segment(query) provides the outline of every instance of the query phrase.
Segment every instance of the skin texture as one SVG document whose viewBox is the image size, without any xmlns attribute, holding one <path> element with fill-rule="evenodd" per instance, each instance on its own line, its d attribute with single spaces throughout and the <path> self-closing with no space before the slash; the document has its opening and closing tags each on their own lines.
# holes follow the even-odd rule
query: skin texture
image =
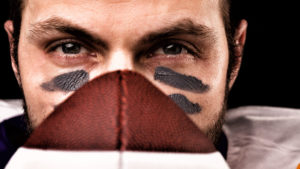
<svg viewBox="0 0 300 169">
<path fill-rule="evenodd" d="M 89 80 L 109 72 L 117 70 L 130 70 L 138 72 L 144 76 L 167 95 L 178 94 L 185 96 L 191 103 L 201 105 L 201 112 L 188 115 L 196 125 L 210 137 L 221 119 L 224 110 L 226 91 L 232 87 L 240 66 L 241 58 L 236 62 L 231 79 L 228 84 L 226 82 L 229 54 L 225 31 L 222 19 L 218 0 L 153 0 L 149 1 L 137 0 L 99 0 L 95 1 L 87 0 L 27 0 L 24 9 L 19 42 L 18 57 L 19 65 L 16 65 L 12 56 L 12 65 L 19 83 L 23 90 L 27 106 L 27 110 L 32 128 L 38 126 L 54 109 L 58 105 L 72 95 L 74 91 L 56 90 L 50 92 L 41 87 L 61 75 L 76 71 L 83 70 L 89 74 Z M 192 92 L 172 87 L 154 79 L 155 69 L 162 66 L 169 68 L 178 73 L 195 77 L 209 86 L 209 91 L 202 93 Z M 241 55 L 245 41 L 247 24 L 245 22 L 240 25 L 234 38 L 240 43 L 235 50 L 236 55 Z M 13 52 L 13 38 L 12 34 L 14 30 L 11 21 L 6 21 L 5 28 L 9 37 L 11 49 Z M 178 50 L 178 45 L 184 47 Z"/>
</svg>

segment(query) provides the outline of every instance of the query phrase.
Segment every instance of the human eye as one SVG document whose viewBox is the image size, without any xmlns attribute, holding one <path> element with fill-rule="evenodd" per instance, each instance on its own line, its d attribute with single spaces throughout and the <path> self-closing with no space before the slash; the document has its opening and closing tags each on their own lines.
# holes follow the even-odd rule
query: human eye
<svg viewBox="0 0 300 169">
<path fill-rule="evenodd" d="M 158 49 L 155 53 L 156 54 L 163 54 L 168 56 L 169 57 L 170 57 L 182 54 L 186 54 L 188 53 L 187 49 L 183 46 L 179 44 L 173 43 L 169 43 L 171 44 L 168 44 Z"/>
<path fill-rule="evenodd" d="M 75 40 L 63 40 L 65 41 L 60 41 L 56 42 L 49 47 L 49 53 L 53 53 L 62 57 L 72 57 L 70 58 L 78 57 L 89 54 L 90 53 L 89 49 L 86 48 L 82 43 L 74 41 Z"/>
<path fill-rule="evenodd" d="M 60 45 L 56 48 L 56 52 L 57 52 L 61 53 L 65 55 L 76 55 L 80 54 L 87 53 L 87 50 L 79 44 L 78 43 L 70 42 L 66 42 L 68 43 L 64 43 Z"/>
<path fill-rule="evenodd" d="M 93 48 L 86 44 L 76 40 L 72 39 L 69 39 L 65 40 L 60 40 L 52 43 L 47 47 L 46 52 L 50 57 L 52 59 L 57 63 L 63 66 L 70 66 L 76 64 L 85 63 L 83 62 L 87 61 L 92 58 L 96 58 L 97 54 L 97 53 Z"/>
<path fill-rule="evenodd" d="M 163 59 L 193 59 L 197 57 L 199 52 L 197 50 L 193 45 L 186 42 L 174 42 L 170 41 L 172 42 L 167 42 L 157 45 L 156 48 L 154 48 L 153 52 L 150 53 L 148 57 L 152 58 L 155 57 Z"/>
</svg>

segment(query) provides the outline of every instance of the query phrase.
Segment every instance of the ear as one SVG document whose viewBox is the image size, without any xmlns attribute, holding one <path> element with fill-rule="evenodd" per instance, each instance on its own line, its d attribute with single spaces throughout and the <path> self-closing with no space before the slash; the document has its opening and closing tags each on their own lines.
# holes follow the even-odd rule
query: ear
<svg viewBox="0 0 300 169">
<path fill-rule="evenodd" d="M 238 75 L 239 70 L 241 65 L 243 52 L 245 44 L 247 31 L 248 24 L 246 20 L 242 19 L 244 20 L 241 20 L 238 26 L 235 30 L 235 33 L 233 38 L 234 40 L 234 47 L 233 52 L 234 58 L 232 71 L 230 75 L 229 88 L 230 89 L 231 89 Z"/>
<path fill-rule="evenodd" d="M 15 44 L 14 46 L 15 40 L 13 36 L 14 31 L 13 22 L 14 21 L 9 20 L 5 22 L 4 27 L 7 33 L 10 47 L 10 53 L 12 69 L 13 69 L 14 73 L 19 85 L 21 84 L 20 81 L 20 76 L 18 66 L 16 63 L 16 61 L 14 56 L 14 52 Z"/>
</svg>

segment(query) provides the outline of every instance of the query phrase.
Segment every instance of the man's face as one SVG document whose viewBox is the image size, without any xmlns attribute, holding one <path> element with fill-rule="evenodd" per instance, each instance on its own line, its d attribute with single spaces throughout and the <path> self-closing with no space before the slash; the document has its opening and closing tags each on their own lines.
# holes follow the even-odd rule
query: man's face
<svg viewBox="0 0 300 169">
<path fill-rule="evenodd" d="M 139 0 L 59 0 L 27 0 L 23 14 L 18 52 L 20 80 L 28 108 L 29 117 L 33 127 L 38 126 L 54 109 L 71 95 L 76 90 L 85 83 L 92 80 L 100 75 L 117 70 L 130 70 L 138 72 L 144 76 L 163 92 L 175 100 L 186 111 L 188 116 L 206 133 L 213 128 L 221 116 L 224 103 L 229 54 L 227 41 L 218 0 L 153 0 L 149 1 Z M 192 87 L 183 87 L 192 82 Z M 167 73 L 170 78 L 161 76 Z"/>
</svg>

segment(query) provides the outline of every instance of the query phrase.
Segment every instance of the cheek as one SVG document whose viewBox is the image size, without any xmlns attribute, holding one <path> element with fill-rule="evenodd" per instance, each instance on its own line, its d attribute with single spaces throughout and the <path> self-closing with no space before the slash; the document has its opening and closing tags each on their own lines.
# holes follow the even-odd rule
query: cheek
<svg viewBox="0 0 300 169">
<path fill-rule="evenodd" d="M 26 102 L 27 106 L 27 110 L 31 121 L 34 128 L 37 126 L 54 111 L 55 107 L 60 104 L 68 98 L 71 94 L 72 93 L 65 94 L 57 92 L 53 93 L 45 92 L 38 87 L 27 87 L 32 85 L 27 83 L 27 85 L 24 85 L 24 89 L 23 89 Z"/>
<path fill-rule="evenodd" d="M 203 84 L 207 84 L 209 86 L 209 90 L 200 92 L 194 92 L 193 90 L 189 90 L 185 88 L 179 87 L 175 85 L 170 85 L 170 83 L 159 80 L 155 80 L 155 73 L 150 75 L 150 80 L 160 89 L 166 94 L 169 95 L 177 94 L 178 93 L 184 95 L 189 100 L 193 103 L 198 104 L 201 108 L 201 113 L 187 113 L 188 115 L 197 126 L 204 131 L 207 131 L 218 121 L 223 110 L 226 88 L 226 79 L 227 75 L 228 61 L 226 53 L 219 53 L 215 52 L 215 55 L 220 55 L 211 60 L 208 62 L 204 62 L 200 61 L 193 65 L 191 65 L 187 68 L 183 69 L 172 69 L 175 71 L 189 76 L 193 76 L 203 81 Z M 169 72 L 163 72 L 162 75 L 165 75 Z M 192 108 L 196 108 L 193 105 Z"/>
<path fill-rule="evenodd" d="M 225 92 L 217 94 L 215 93 L 211 93 L 201 97 L 195 98 L 195 100 L 197 100 L 201 103 L 202 107 L 203 110 L 202 110 L 201 114 L 189 115 L 190 119 L 203 131 L 206 133 L 215 126 L 215 125 L 219 119 L 220 119 L 223 112 L 224 104 Z"/>
<path fill-rule="evenodd" d="M 30 119 L 34 127 L 41 123 L 54 109 L 54 107 L 64 101 L 71 94 L 58 93 L 60 92 L 51 93 L 44 91 L 40 86 L 42 83 L 55 76 L 59 71 L 58 69 L 47 62 L 42 58 L 43 54 L 32 48 L 28 45 L 23 46 L 21 40 L 19 50 L 19 66 L 21 81 L 22 89 L 24 93 Z"/>
<path fill-rule="evenodd" d="M 207 93 L 202 95 L 198 95 L 190 94 L 191 100 L 194 100 L 200 103 L 203 109 L 201 114 L 189 115 L 191 119 L 199 128 L 205 132 L 207 132 L 210 128 L 214 126 L 220 118 L 221 114 L 223 111 L 224 105 L 225 107 L 227 103 L 225 101 L 226 93 L 226 85 L 227 66 L 228 65 L 224 64 L 223 69 L 216 71 L 216 75 L 214 79 L 213 77 L 210 83 L 211 85 L 211 90 Z"/>
<path fill-rule="evenodd" d="M 55 107 L 61 103 L 68 98 L 71 94 L 72 93 L 65 94 L 60 92 L 50 93 L 45 91 L 41 89 L 39 85 L 42 82 L 40 80 L 29 77 L 27 77 L 27 80 L 22 81 L 23 89 L 24 94 L 27 106 L 27 110 L 31 121 L 34 128 L 37 126 L 47 117 L 54 111 Z M 24 78 L 26 77 L 25 75 Z"/>
</svg>

